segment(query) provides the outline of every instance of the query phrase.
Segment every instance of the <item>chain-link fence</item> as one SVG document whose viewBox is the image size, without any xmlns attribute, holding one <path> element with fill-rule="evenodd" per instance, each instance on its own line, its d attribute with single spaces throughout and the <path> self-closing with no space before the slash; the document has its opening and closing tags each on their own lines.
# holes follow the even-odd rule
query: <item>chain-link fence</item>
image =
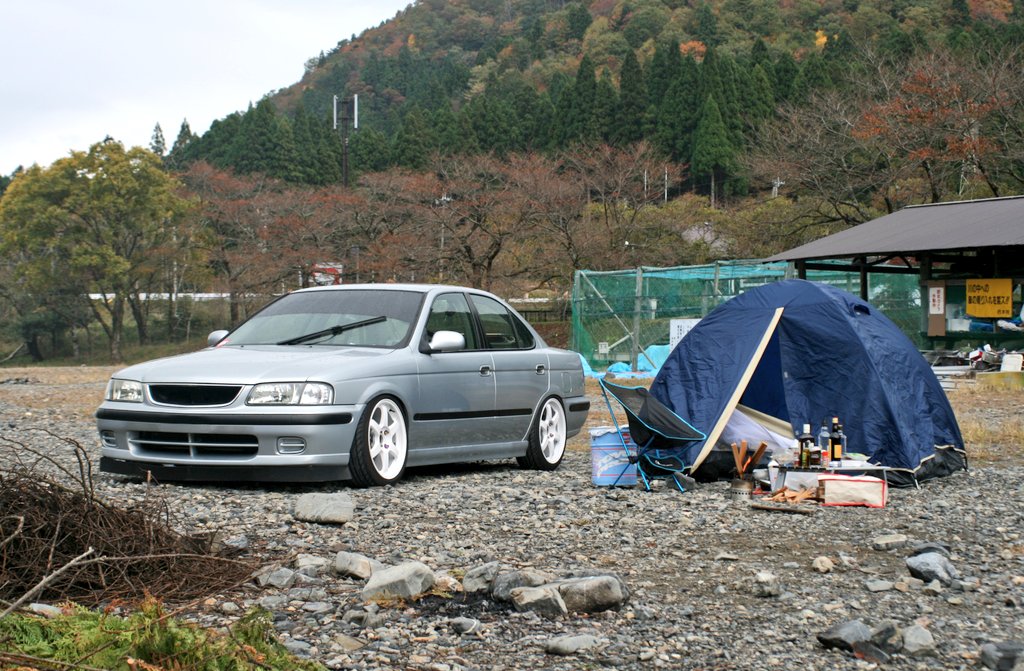
<svg viewBox="0 0 1024 671">
<path fill-rule="evenodd" d="M 616 362 L 627 362 L 635 370 L 637 361 L 651 345 L 668 345 L 672 319 L 699 319 L 722 303 L 751 288 L 796 275 L 787 263 L 761 263 L 754 261 L 723 261 L 708 265 L 661 268 L 648 267 L 616 271 L 578 271 L 575 276 L 572 298 L 572 348 L 582 354 L 595 370 Z M 874 274 L 869 279 L 869 301 L 899 326 L 916 344 L 920 345 L 922 320 L 920 280 L 916 275 Z M 827 283 L 855 295 L 860 294 L 860 274 L 837 270 L 833 271 L 808 271 L 808 280 Z"/>
</svg>

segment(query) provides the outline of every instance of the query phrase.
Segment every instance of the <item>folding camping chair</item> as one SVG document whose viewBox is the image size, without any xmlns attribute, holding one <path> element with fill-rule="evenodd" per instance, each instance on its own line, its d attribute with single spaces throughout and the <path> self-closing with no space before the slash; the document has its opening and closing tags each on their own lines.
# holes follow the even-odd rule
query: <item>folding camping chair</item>
<svg viewBox="0 0 1024 671">
<path fill-rule="evenodd" d="M 705 440 L 706 436 L 654 397 L 643 387 L 626 387 L 609 382 L 604 378 L 600 378 L 599 382 L 610 414 L 629 462 L 634 463 L 647 491 L 651 489 L 650 478 L 671 478 L 680 491 L 686 491 L 678 477 L 686 468 L 681 452 L 692 442 Z M 634 454 L 624 436 L 609 399 L 610 394 L 624 409 L 628 422 L 629 433 L 636 449 Z"/>
</svg>

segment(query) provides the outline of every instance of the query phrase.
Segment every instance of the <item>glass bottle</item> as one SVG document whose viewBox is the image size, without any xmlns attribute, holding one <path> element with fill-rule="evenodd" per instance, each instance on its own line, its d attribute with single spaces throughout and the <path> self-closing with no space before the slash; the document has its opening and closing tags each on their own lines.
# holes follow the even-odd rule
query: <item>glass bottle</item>
<svg viewBox="0 0 1024 671">
<path fill-rule="evenodd" d="M 800 447 L 800 466 L 806 468 L 811 466 L 811 454 L 815 440 L 810 431 L 810 425 L 805 423 L 802 427 L 802 433 L 797 437 Z"/>
<path fill-rule="evenodd" d="M 828 467 L 830 460 L 830 433 L 827 422 L 823 421 L 822 425 L 817 437 L 817 444 L 820 451 L 820 465 L 824 468 Z"/>
<path fill-rule="evenodd" d="M 843 453 L 843 441 L 844 437 L 841 430 L 841 425 L 839 422 L 839 418 L 834 416 L 832 419 L 832 427 L 830 435 L 830 462 L 838 462 L 842 459 Z"/>
</svg>

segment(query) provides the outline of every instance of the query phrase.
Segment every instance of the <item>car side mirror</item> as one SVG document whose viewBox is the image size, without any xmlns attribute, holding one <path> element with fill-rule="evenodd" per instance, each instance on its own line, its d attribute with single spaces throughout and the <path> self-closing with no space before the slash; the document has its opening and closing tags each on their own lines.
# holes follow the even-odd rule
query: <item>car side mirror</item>
<svg viewBox="0 0 1024 671">
<path fill-rule="evenodd" d="M 434 333 L 428 344 L 430 352 L 447 352 L 465 349 L 466 345 L 464 336 L 458 332 L 441 330 Z"/>
<path fill-rule="evenodd" d="M 210 333 L 207 340 L 208 347 L 214 347 L 218 344 L 228 335 L 229 331 L 225 329 L 217 330 Z"/>
</svg>

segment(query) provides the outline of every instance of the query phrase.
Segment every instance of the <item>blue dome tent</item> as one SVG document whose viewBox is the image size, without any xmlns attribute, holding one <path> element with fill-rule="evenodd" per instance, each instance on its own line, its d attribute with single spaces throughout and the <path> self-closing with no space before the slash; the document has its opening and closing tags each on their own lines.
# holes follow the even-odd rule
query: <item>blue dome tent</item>
<svg viewBox="0 0 1024 671">
<path fill-rule="evenodd" d="M 692 476 L 710 480 L 727 476 L 732 463 L 731 451 L 714 448 L 728 432 L 732 418 L 767 417 L 790 436 L 806 422 L 815 432 L 823 421 L 838 415 L 848 437 L 849 449 L 891 469 L 890 484 L 906 485 L 966 468 L 966 455 L 957 421 L 943 389 L 926 361 L 899 328 L 870 304 L 831 286 L 802 280 L 786 280 L 749 290 L 723 304 L 702 319 L 673 350 L 650 387 L 650 393 L 708 437 L 688 447 L 684 457 Z"/>
</svg>

